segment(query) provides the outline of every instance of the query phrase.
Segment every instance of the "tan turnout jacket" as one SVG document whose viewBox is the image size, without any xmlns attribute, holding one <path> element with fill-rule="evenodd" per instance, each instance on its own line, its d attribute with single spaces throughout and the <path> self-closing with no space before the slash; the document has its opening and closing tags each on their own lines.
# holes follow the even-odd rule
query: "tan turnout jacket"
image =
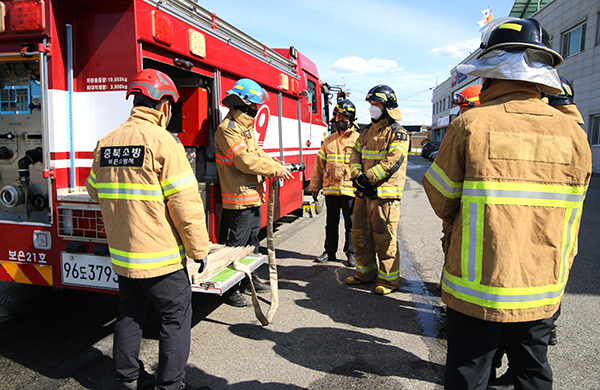
<svg viewBox="0 0 600 390">
<path fill-rule="evenodd" d="M 166 130 L 166 120 L 161 112 L 146 107 L 135 107 L 131 112 L 130 118 L 119 127 L 99 140 L 94 152 L 94 159 L 91 172 L 86 184 L 90 196 L 100 204 L 108 240 L 113 268 L 116 274 L 131 278 L 149 278 L 168 274 L 183 268 L 186 254 L 193 259 L 202 259 L 208 254 L 208 239 L 203 205 L 198 191 L 196 178 L 186 157 L 184 148 L 177 138 Z"/>
<path fill-rule="evenodd" d="M 466 112 L 450 124 L 435 161 L 423 179 L 424 188 L 435 212 L 446 225 L 445 248 L 446 254 L 442 286 L 442 299 L 450 308 L 479 319 L 498 322 L 522 322 L 550 318 L 556 311 L 562 298 L 573 259 L 577 252 L 577 240 L 583 202 L 591 174 L 591 154 L 586 135 L 575 122 L 542 101 L 534 84 L 516 81 L 500 81 L 480 94 L 481 105 Z"/>
<path fill-rule="evenodd" d="M 273 159 L 257 146 L 253 124 L 254 118 L 236 109 L 231 109 L 226 117 L 219 126 L 215 134 L 215 152 L 223 205 L 224 209 L 244 209 L 261 205 L 265 200 L 266 195 L 264 189 L 262 176 L 269 177 L 277 177 L 281 175 L 282 165 Z"/>
<path fill-rule="evenodd" d="M 313 169 L 309 190 L 312 192 L 318 192 L 322 187 L 324 195 L 332 195 L 337 196 L 341 195 L 354 196 L 354 190 L 350 175 L 350 154 L 359 135 L 358 131 L 358 124 L 352 123 L 350 128 L 342 135 L 337 131 L 326 138 L 318 153 Z"/>
<path fill-rule="evenodd" d="M 354 145 L 350 158 L 351 178 L 357 177 L 360 173 L 365 173 L 371 185 L 377 187 L 377 198 L 382 199 L 401 199 L 405 182 L 409 141 L 409 133 L 392 118 L 386 118 L 369 126 L 362 131 Z"/>
</svg>

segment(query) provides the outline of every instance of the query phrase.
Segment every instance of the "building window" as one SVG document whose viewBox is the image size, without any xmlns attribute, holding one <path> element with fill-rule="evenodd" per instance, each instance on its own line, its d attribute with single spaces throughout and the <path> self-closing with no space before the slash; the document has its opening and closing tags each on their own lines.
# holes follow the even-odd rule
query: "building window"
<svg viewBox="0 0 600 390">
<path fill-rule="evenodd" d="M 600 113 L 599 115 L 595 115 L 591 117 L 590 123 L 589 134 L 588 132 L 589 141 L 591 146 L 600 146 Z"/>
<path fill-rule="evenodd" d="M 584 50 L 586 23 L 584 23 L 567 32 L 563 34 L 562 41 L 562 56 L 566 58 L 576 54 Z"/>
</svg>

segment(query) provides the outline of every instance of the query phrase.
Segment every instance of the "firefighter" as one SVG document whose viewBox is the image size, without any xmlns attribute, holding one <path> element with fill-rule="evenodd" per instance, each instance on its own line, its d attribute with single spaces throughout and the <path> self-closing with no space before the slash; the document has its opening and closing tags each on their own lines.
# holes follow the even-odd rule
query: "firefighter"
<svg viewBox="0 0 600 390">
<path fill-rule="evenodd" d="M 260 207 L 265 201 L 264 177 L 280 177 L 289 181 L 292 177 L 287 167 L 274 160 L 257 146 L 253 123 L 259 106 L 269 100 L 268 93 L 255 81 L 245 78 L 237 81 L 221 102 L 231 110 L 218 127 L 215 136 L 215 152 L 223 205 L 223 214 L 221 224 L 221 233 L 227 246 L 242 246 L 251 245 L 255 247 L 255 253 L 258 253 L 259 243 L 258 235 L 260 230 Z M 239 307 L 247 306 L 248 302 L 241 292 L 249 287 L 249 280 L 244 280 L 226 299 L 226 303 Z M 257 292 L 267 292 L 270 288 L 252 273 L 252 281 Z"/>
<path fill-rule="evenodd" d="M 337 131 L 325 139 L 317 155 L 316 163 L 313 168 L 312 177 L 309 189 L 316 201 L 319 191 L 323 189 L 327 211 L 324 252 L 313 261 L 320 263 L 335 260 L 338 247 L 340 210 L 344 218 L 345 236 L 344 252 L 347 257 L 347 265 L 351 267 L 357 266 L 351 236 L 353 207 L 354 203 L 354 190 L 350 176 L 350 166 L 349 161 L 352 148 L 359 135 L 356 120 L 356 106 L 348 99 L 338 102 L 334 110 L 334 127 Z"/>
<path fill-rule="evenodd" d="M 548 101 L 548 104 L 575 120 L 580 125 L 585 124 L 580 112 L 579 111 L 574 100 L 574 90 L 570 82 L 564 77 L 560 76 L 561 87 L 561 91 L 559 94 L 553 95 L 544 94 Z"/>
<path fill-rule="evenodd" d="M 208 235 L 206 230 L 204 208 L 198 191 L 196 178 L 180 141 L 166 130 L 171 114 L 172 105 L 180 98 L 176 86 L 165 73 L 152 69 L 145 69 L 137 74 L 128 88 L 126 96 L 134 95 L 131 117 L 119 127 L 99 140 L 94 152 L 92 168 L 86 184 L 90 196 L 99 203 L 105 225 L 113 270 L 118 276 L 120 299 L 120 311 L 114 327 L 114 357 L 120 389 L 139 389 L 152 384 L 138 359 L 146 304 L 150 303 L 161 320 L 161 330 L 159 342 L 159 361 L 155 385 L 160 390 L 191 389 L 183 383 L 184 372 L 190 349 L 192 309 L 190 280 L 186 268 L 186 255 L 200 264 L 200 270 L 205 266 L 208 249 Z"/>
<path fill-rule="evenodd" d="M 402 119 L 395 93 L 389 86 L 381 84 L 372 88 L 367 94 L 365 100 L 370 103 L 369 111 L 373 122 L 362 131 L 354 145 L 350 158 L 351 175 L 356 194 L 353 216 L 352 239 L 355 249 L 357 266 L 355 276 L 347 277 L 346 284 L 353 285 L 376 281 L 375 293 L 383 295 L 395 291 L 400 284 L 399 263 L 399 254 L 396 234 L 400 216 L 400 203 L 405 181 L 409 140 L 408 132 L 395 121 Z M 376 257 L 380 260 L 378 267 Z"/>
<path fill-rule="evenodd" d="M 470 109 L 480 105 L 479 96 L 482 86 L 478 84 L 476 84 L 467 87 L 453 98 L 453 104 L 460 107 L 457 117 L 463 114 Z M 451 228 L 450 226 L 443 225 L 442 230 L 444 236 L 448 230 L 449 232 Z M 441 290 L 441 286 L 442 280 L 440 279 L 436 286 L 437 290 Z M 442 249 L 444 246 L 445 238 L 442 236 Z"/>
<path fill-rule="evenodd" d="M 458 115 L 461 115 L 469 109 L 480 105 L 479 96 L 482 86 L 477 84 L 466 87 L 460 94 L 456 95 L 453 100 L 453 104 L 460 107 Z"/>
<path fill-rule="evenodd" d="M 577 238 L 584 196 L 591 177 L 591 152 L 585 134 L 575 122 L 541 101 L 538 89 L 552 95 L 561 91 L 556 67 L 563 62 L 561 56 L 551 49 L 548 34 L 534 18 L 495 22 L 482 36 L 482 51 L 473 62 L 457 67 L 461 73 L 482 77 L 481 106 L 460 116 L 450 124 L 437 157 L 423 179 L 423 185 L 434 211 L 452 229 L 445 237 L 446 254 L 442 286 L 442 298 L 447 307 L 447 338 L 448 344 L 445 389 L 485 389 L 488 383 L 493 357 L 501 341 L 506 349 L 516 389 L 552 389 L 552 371 L 547 359 L 547 349 L 554 316 L 559 307 L 577 247 Z"/>
</svg>

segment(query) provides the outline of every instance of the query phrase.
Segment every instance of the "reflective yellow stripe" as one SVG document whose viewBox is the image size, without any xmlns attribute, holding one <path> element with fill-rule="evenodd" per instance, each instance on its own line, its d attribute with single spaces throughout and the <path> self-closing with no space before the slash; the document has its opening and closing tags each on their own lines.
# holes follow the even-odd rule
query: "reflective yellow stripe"
<svg viewBox="0 0 600 390">
<path fill-rule="evenodd" d="M 169 250 L 157 252 L 141 253 L 136 253 L 119 250 L 113 248 L 109 248 L 111 256 L 112 263 L 118 266 L 131 269 L 150 269 L 159 268 L 178 263 L 185 257 L 185 251 L 182 245 L 178 246 L 180 247 Z"/>
<path fill-rule="evenodd" d="M 332 162 L 349 163 L 349 161 L 350 155 L 344 154 L 339 155 L 337 154 L 329 154 L 325 157 L 328 162 Z"/>
<path fill-rule="evenodd" d="M 461 278 L 444 273 L 444 290 L 462 300 L 486 307 L 497 309 L 516 309 L 533 308 L 558 303 L 566 285 L 569 260 L 573 251 L 577 236 L 577 228 L 581 215 L 581 210 L 588 186 L 545 185 L 541 184 L 484 182 L 466 181 L 463 183 L 462 210 Z M 483 258 L 485 207 L 492 204 L 499 205 L 533 206 L 565 209 L 562 235 L 560 273 L 558 283 L 553 285 L 515 288 L 492 287 L 481 284 L 482 276 Z"/>
<path fill-rule="evenodd" d="M 87 180 L 91 187 L 93 188 L 97 188 L 96 181 L 96 175 L 94 171 L 92 170 L 91 170 Z"/>
<path fill-rule="evenodd" d="M 534 287 L 516 288 L 508 288 L 487 286 L 456 277 L 444 271 L 443 283 L 442 287 L 444 291 L 464 301 L 472 303 L 479 306 L 497 309 L 526 309 L 557 304 L 564 293 L 565 283 L 560 283 L 552 285 Z"/>
<path fill-rule="evenodd" d="M 318 157 L 324 160 L 328 159 L 327 158 L 327 156 L 321 148 L 317 154 Z"/>
<path fill-rule="evenodd" d="M 380 164 L 378 164 L 372 168 L 372 171 L 378 180 L 380 181 L 387 177 L 387 176 Z"/>
<path fill-rule="evenodd" d="M 399 278 L 399 270 L 394 272 L 388 273 L 383 272 L 380 268 L 378 272 L 378 277 L 389 281 L 395 280 Z"/>
<path fill-rule="evenodd" d="M 388 153 L 392 151 L 397 148 L 399 148 L 404 152 L 402 153 L 407 154 L 407 150 L 405 146 L 401 143 L 397 142 L 392 142 L 394 143 L 390 143 L 388 147 Z"/>
<path fill-rule="evenodd" d="M 445 172 L 434 162 L 425 174 L 425 177 L 431 185 L 439 191 L 444 197 L 453 199 L 457 199 L 461 197 L 462 193 L 463 183 L 461 182 L 455 182 L 449 179 Z"/>
<path fill-rule="evenodd" d="M 378 197 L 383 198 L 399 197 L 402 195 L 403 191 L 403 187 L 399 187 L 385 186 L 386 187 L 381 186 L 377 188 L 377 193 Z"/>
<path fill-rule="evenodd" d="M 175 176 L 165 180 L 161 181 L 161 186 L 165 196 L 169 196 L 175 193 L 180 192 L 190 187 L 197 186 L 197 181 L 195 175 L 191 169 L 187 171 Z"/>
<path fill-rule="evenodd" d="M 361 156 L 363 159 L 372 160 L 384 160 L 387 155 L 387 151 L 371 150 L 364 149 L 362 150 L 361 151 Z"/>
<path fill-rule="evenodd" d="M 372 264 L 366 267 L 358 265 L 357 265 L 356 269 L 358 273 L 365 274 L 371 273 L 372 272 L 377 269 L 377 265 L 376 263 L 372 263 Z"/>
<path fill-rule="evenodd" d="M 164 196 L 161 187 L 158 185 L 136 184 L 130 183 L 97 183 L 98 198 L 103 199 L 120 199 L 129 200 L 152 201 L 164 201 Z"/>
<path fill-rule="evenodd" d="M 326 195 L 340 195 L 354 196 L 354 189 L 353 187 L 331 186 L 323 189 L 323 194 Z"/>
<path fill-rule="evenodd" d="M 465 181 L 463 185 L 462 202 L 467 203 L 476 203 L 495 204 L 567 208 L 578 208 L 582 206 L 587 187 L 577 186 L 550 185 L 538 184 L 495 182 L 469 181 Z"/>
<path fill-rule="evenodd" d="M 351 168 L 351 172 L 354 172 L 355 170 L 360 171 L 363 169 L 362 164 L 358 163 L 354 164 L 353 164 L 349 167 Z"/>
</svg>

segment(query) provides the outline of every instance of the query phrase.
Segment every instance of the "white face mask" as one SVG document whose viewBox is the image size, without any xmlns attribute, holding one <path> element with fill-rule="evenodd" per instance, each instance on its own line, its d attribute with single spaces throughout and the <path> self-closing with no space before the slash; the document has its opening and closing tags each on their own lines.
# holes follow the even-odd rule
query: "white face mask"
<svg viewBox="0 0 600 390">
<path fill-rule="evenodd" d="M 382 110 L 379 107 L 372 105 L 369 108 L 369 112 L 371 116 L 371 118 L 376 120 L 380 118 L 382 114 Z"/>
</svg>

